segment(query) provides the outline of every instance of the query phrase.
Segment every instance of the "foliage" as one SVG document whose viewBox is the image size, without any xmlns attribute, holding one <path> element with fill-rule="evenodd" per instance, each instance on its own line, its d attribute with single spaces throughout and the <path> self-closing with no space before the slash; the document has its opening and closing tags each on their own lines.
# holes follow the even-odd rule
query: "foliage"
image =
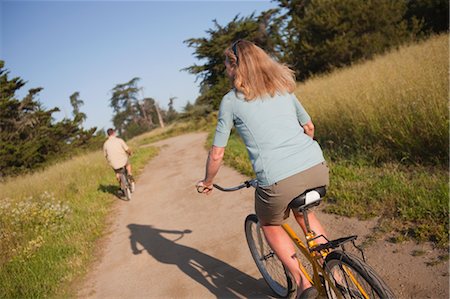
<svg viewBox="0 0 450 299">
<path fill-rule="evenodd" d="M 54 195 L 47 192 L 45 192 L 35 199 L 32 196 L 17 202 L 10 199 L 3 199 L 0 203 L 0 222 L 2 229 L 0 233 L 0 251 L 2 254 L 0 261 L 0 266 L 13 258 L 21 258 L 26 259 L 31 257 L 35 251 L 39 248 L 43 241 L 42 233 L 48 230 L 52 231 L 63 229 L 61 225 L 69 216 L 71 211 L 68 206 L 55 199 Z M 30 231 L 25 227 L 32 227 L 34 228 Z"/>
<path fill-rule="evenodd" d="M 80 99 L 80 95 L 79 92 L 74 92 L 70 97 L 70 102 L 73 108 L 73 111 L 74 121 L 80 124 L 86 119 L 86 114 L 82 112 L 80 112 L 80 106 L 81 106 L 85 103 Z"/>
<path fill-rule="evenodd" d="M 205 62 L 201 65 L 196 64 L 183 69 L 189 72 L 196 75 L 197 79 L 201 79 L 200 86 L 201 95 L 196 100 L 195 105 L 204 106 L 209 106 L 217 110 L 224 94 L 226 94 L 231 87 L 229 79 L 225 75 L 224 57 L 223 53 L 225 49 L 238 39 L 244 38 L 254 42 L 273 55 L 277 55 L 275 47 L 277 40 L 278 23 L 273 20 L 277 10 L 269 10 L 256 18 L 253 14 L 247 17 L 241 17 L 237 16 L 229 23 L 225 26 L 222 26 L 214 19 L 214 28 L 207 30 L 208 38 L 191 38 L 184 42 L 190 47 L 195 48 L 195 57 L 199 60 Z"/>
<path fill-rule="evenodd" d="M 182 121 L 189 120 L 201 119 L 213 112 L 213 108 L 209 105 L 205 104 L 200 104 L 194 105 L 189 102 L 187 102 L 187 103 L 183 109 L 182 113 L 180 113 L 178 118 Z"/>
<path fill-rule="evenodd" d="M 178 112 L 174 109 L 174 101 L 178 98 L 174 97 L 170 97 L 172 98 L 169 98 L 168 110 L 167 111 L 165 114 L 165 121 L 170 124 L 176 120 L 178 116 Z"/>
<path fill-rule="evenodd" d="M 406 11 L 406 4 L 401 1 L 380 0 L 376 1 L 344 0 L 298 0 L 290 1 L 282 0 L 278 3 L 287 11 L 283 18 L 287 21 L 284 33 L 285 42 L 283 49 L 286 54 L 285 61 L 293 67 L 299 79 L 304 79 L 312 75 L 325 72 L 337 67 L 348 65 L 358 60 L 370 58 L 389 49 L 412 39 L 418 31 L 418 24 L 414 24 L 408 28 L 408 23 L 404 18 Z"/>
<path fill-rule="evenodd" d="M 448 32 L 449 28 L 449 0 L 410 0 L 406 1 L 407 9 L 405 17 L 412 22 L 414 19 L 419 20 L 422 24 L 422 29 L 425 34 L 428 34 L 432 32 L 437 33 Z"/>
<path fill-rule="evenodd" d="M 236 16 L 233 20 L 224 26 L 220 25 L 214 20 L 213 27 L 207 30 L 207 37 L 189 39 L 185 41 L 189 47 L 194 48 L 194 56 L 203 63 L 183 69 L 195 75 L 200 82 L 200 95 L 193 106 L 201 106 L 205 116 L 209 112 L 204 106 L 210 106 L 213 110 L 217 110 L 221 99 L 231 87 L 230 83 L 225 74 L 223 51 L 234 41 L 241 38 L 253 41 L 283 63 L 290 65 L 296 72 L 298 79 L 305 80 L 312 76 L 355 63 L 361 60 L 369 59 L 390 49 L 428 35 L 432 32 L 448 31 L 448 0 L 419 0 L 411 1 L 371 0 L 367 1 L 355 0 L 276 0 L 280 8 L 266 11 L 257 16 L 253 14 L 247 17 Z"/>
<path fill-rule="evenodd" d="M 56 108 L 46 110 L 36 98 L 42 87 L 30 89 L 27 95 L 21 101 L 15 97 L 15 93 L 26 84 L 20 77 L 8 79 L 9 72 L 4 68 L 4 61 L 0 61 L 0 176 L 12 175 L 31 170 L 47 164 L 51 161 L 63 157 L 80 150 L 89 148 L 100 140 L 101 135 L 95 134 L 96 128 L 85 130 L 80 125 L 86 116 L 78 109 L 82 103 L 77 92 L 71 96 L 71 102 L 74 107 L 74 119 L 64 119 L 58 122 L 53 121 L 52 114 L 60 110 Z"/>
<path fill-rule="evenodd" d="M 143 89 L 137 85 L 140 79 L 136 77 L 125 83 L 117 84 L 112 90 L 112 96 L 110 100 L 110 106 L 114 109 L 113 123 L 120 135 L 127 139 L 138 135 L 156 128 L 158 122 L 160 127 L 164 127 L 164 122 L 173 122 L 177 117 L 177 113 L 173 108 L 173 102 L 174 98 L 169 99 L 169 110 L 167 112 L 159 107 L 159 105 L 155 99 L 149 97 L 141 99 L 139 97 L 139 92 Z"/>
</svg>

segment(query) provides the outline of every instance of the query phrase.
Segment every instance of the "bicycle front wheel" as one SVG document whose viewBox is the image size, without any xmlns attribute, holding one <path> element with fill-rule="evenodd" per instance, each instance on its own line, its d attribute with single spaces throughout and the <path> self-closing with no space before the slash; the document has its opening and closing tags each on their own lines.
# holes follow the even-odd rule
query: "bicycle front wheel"
<svg viewBox="0 0 450 299">
<path fill-rule="evenodd" d="M 324 266 L 324 268 L 331 279 L 332 277 L 336 287 L 340 294 L 344 298 L 395 298 L 394 294 L 373 269 L 358 257 L 339 250 L 336 250 L 327 255 Z M 327 284 L 326 285 L 328 298 L 337 298 L 337 297 L 332 288 Z"/>
<path fill-rule="evenodd" d="M 295 289 L 296 285 L 286 270 L 281 262 L 272 250 L 264 236 L 262 229 L 259 224 L 256 215 L 252 214 L 253 215 L 248 215 L 245 221 L 245 232 L 248 245 L 253 258 L 261 274 L 269 286 L 276 294 L 278 296 L 285 298 L 295 293 Z"/>
</svg>

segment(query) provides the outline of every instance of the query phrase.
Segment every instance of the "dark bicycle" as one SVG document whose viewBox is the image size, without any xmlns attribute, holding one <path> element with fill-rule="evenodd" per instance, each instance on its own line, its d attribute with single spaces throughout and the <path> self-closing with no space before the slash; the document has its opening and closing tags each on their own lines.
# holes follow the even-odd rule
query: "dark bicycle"
<svg viewBox="0 0 450 299">
<path fill-rule="evenodd" d="M 135 189 L 135 185 L 134 181 L 131 180 L 127 170 L 126 167 L 119 168 L 121 169 L 116 170 L 119 174 L 120 188 L 125 198 L 129 201 L 131 200 L 131 196 Z"/>
</svg>

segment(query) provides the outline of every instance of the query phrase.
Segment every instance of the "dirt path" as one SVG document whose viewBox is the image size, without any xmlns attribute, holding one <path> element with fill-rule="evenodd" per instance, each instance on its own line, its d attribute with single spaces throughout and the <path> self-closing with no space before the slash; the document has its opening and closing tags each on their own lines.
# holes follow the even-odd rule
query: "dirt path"
<svg viewBox="0 0 450 299">
<path fill-rule="evenodd" d="M 243 222 L 247 214 L 253 212 L 253 190 L 244 190 L 226 194 L 216 191 L 209 197 L 199 196 L 194 189 L 195 182 L 204 175 L 206 151 L 203 147 L 206 136 L 203 132 L 176 137 L 155 143 L 163 148 L 159 155 L 149 163 L 138 179 L 136 191 L 131 202 L 120 202 L 109 234 L 101 243 L 104 248 L 98 262 L 87 276 L 78 294 L 81 298 L 270 298 L 271 293 L 256 268 L 248 251 L 243 230 Z M 441 263 L 436 266 L 425 265 L 438 255 L 426 245 L 419 246 L 409 243 L 399 245 L 378 241 L 367 250 L 368 262 L 382 275 L 400 298 L 448 298 L 448 263 Z M 351 231 L 362 236 L 368 235 L 375 222 L 365 222 L 319 213 L 318 217 L 329 230 L 330 237 L 342 236 Z M 230 168 L 222 167 L 216 181 L 225 186 L 230 186 L 247 179 Z M 424 256 L 416 257 L 411 256 L 413 249 L 428 252 Z"/>
</svg>

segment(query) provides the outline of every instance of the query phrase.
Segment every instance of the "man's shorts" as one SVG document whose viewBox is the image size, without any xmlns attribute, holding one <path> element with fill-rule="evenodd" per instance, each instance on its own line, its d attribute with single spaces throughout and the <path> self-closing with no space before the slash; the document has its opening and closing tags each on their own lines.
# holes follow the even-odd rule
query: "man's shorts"
<svg viewBox="0 0 450 299">
<path fill-rule="evenodd" d="M 117 173 L 121 173 L 123 168 L 124 168 L 129 164 L 129 160 L 127 160 L 126 164 L 123 166 L 119 168 L 115 169 L 113 168 L 114 171 L 117 175 Z"/>
<path fill-rule="evenodd" d="M 259 220 L 262 225 L 280 225 L 289 217 L 290 209 L 288 206 L 293 199 L 309 189 L 322 186 L 327 186 L 329 183 L 329 170 L 325 161 L 306 170 L 284 179 L 270 186 L 258 186 L 255 191 L 255 210 Z"/>
</svg>

